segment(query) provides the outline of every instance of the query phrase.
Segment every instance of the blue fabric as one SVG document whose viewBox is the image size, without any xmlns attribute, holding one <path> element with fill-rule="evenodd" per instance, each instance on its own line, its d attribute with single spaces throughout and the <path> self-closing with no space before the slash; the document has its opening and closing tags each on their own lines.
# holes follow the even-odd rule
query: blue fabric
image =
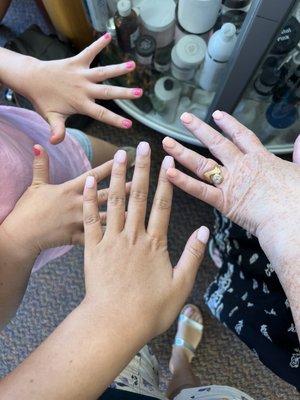
<svg viewBox="0 0 300 400">
<path fill-rule="evenodd" d="M 83 132 L 77 129 L 69 128 L 67 128 L 67 132 L 78 142 L 83 149 L 90 163 L 92 163 L 93 158 L 93 154 L 92 145 L 87 135 Z"/>
</svg>

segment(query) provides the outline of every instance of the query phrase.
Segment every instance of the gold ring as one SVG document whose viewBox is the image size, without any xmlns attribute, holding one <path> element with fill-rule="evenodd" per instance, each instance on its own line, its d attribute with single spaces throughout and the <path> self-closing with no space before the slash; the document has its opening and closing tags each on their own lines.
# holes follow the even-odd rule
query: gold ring
<svg viewBox="0 0 300 400">
<path fill-rule="evenodd" d="M 221 167 L 220 165 L 216 165 L 213 169 L 204 173 L 205 178 L 211 183 L 215 185 L 218 185 L 222 183 L 224 179 L 222 173 Z"/>
</svg>

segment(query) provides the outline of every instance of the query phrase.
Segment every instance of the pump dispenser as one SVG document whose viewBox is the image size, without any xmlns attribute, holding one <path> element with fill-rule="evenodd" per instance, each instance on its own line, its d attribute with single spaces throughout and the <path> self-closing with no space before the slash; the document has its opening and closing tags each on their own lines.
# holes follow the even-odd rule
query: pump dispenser
<svg viewBox="0 0 300 400">
<path fill-rule="evenodd" d="M 222 26 L 222 28 L 214 33 L 209 41 L 203 68 L 199 75 L 198 83 L 204 90 L 211 91 L 215 91 L 217 88 L 221 80 L 225 69 L 234 49 L 237 40 L 236 27 L 231 23 L 227 23 Z"/>
</svg>

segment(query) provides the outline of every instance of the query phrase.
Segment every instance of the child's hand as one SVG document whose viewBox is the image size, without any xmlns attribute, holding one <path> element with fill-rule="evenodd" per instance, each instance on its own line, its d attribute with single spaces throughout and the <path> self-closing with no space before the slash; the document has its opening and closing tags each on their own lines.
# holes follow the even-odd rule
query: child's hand
<svg viewBox="0 0 300 400">
<path fill-rule="evenodd" d="M 77 244 L 84 244 L 83 223 L 82 206 L 83 208 L 83 191 L 85 180 L 88 175 L 93 175 L 98 182 L 111 174 L 112 162 L 110 161 L 70 181 L 57 185 L 53 185 L 49 184 L 49 165 L 48 156 L 44 149 L 39 145 L 34 146 L 35 155 L 33 167 L 33 180 L 31 185 L 21 197 L 13 210 L 2 223 L 1 229 L 7 239 L 15 242 L 17 248 L 23 249 L 29 253 L 37 255 L 43 250 L 64 245 Z M 98 191 L 98 205 L 105 203 L 108 195 L 107 189 Z M 100 213 L 101 218 L 106 219 L 106 213 Z"/>
<path fill-rule="evenodd" d="M 116 99 L 136 99 L 142 96 L 143 91 L 139 88 L 125 88 L 101 84 L 105 80 L 125 74 L 134 70 L 135 64 L 132 60 L 125 63 L 90 69 L 90 65 L 96 56 L 110 43 L 111 35 L 107 33 L 76 56 L 67 59 L 51 61 L 42 61 L 31 58 L 31 65 L 27 71 L 28 78 L 23 81 L 23 93 L 32 103 L 37 111 L 50 125 L 52 134 L 51 144 L 59 144 L 65 137 L 65 121 L 70 115 L 78 113 L 86 115 L 110 125 L 127 129 L 132 126 L 132 122 L 128 119 L 122 117 L 95 103 L 95 99 L 107 100 Z"/>
</svg>

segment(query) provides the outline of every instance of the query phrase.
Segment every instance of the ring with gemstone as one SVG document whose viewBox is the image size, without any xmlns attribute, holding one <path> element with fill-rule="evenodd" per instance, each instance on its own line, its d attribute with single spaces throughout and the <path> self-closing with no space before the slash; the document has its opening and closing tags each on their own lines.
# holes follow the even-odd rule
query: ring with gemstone
<svg viewBox="0 0 300 400">
<path fill-rule="evenodd" d="M 205 178 L 211 183 L 215 185 L 220 185 L 223 181 L 224 179 L 222 173 L 221 167 L 220 165 L 216 165 L 213 169 L 204 173 Z"/>
</svg>

